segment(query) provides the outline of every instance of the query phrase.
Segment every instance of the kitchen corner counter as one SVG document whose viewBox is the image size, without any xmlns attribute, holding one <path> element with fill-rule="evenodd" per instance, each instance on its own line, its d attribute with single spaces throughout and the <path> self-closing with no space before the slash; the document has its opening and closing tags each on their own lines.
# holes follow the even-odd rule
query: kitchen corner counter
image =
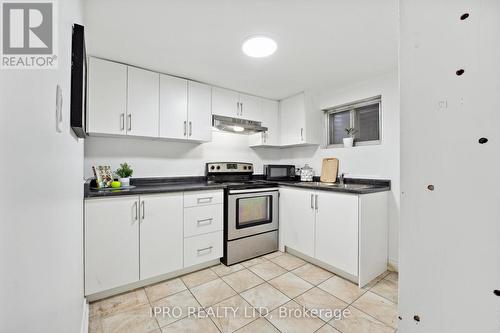
<svg viewBox="0 0 500 333">
<path fill-rule="evenodd" d="M 307 189 L 318 190 L 356 194 L 367 194 L 387 191 L 391 191 L 391 181 L 389 180 L 368 179 L 346 178 L 343 186 L 337 183 L 324 183 L 317 181 L 310 182 L 292 181 L 278 181 L 277 183 L 281 186 L 293 187 Z"/>
<path fill-rule="evenodd" d="M 138 195 L 162 193 L 224 189 L 226 186 L 223 184 L 208 183 L 205 177 L 200 176 L 198 177 L 178 177 L 156 178 L 131 178 L 131 185 L 136 187 L 125 189 L 115 189 L 97 190 L 91 188 L 91 182 L 87 181 L 84 185 L 84 199 L 110 197 L 128 195 Z M 345 178 L 345 185 L 340 185 L 337 183 L 321 183 L 318 178 L 312 182 L 290 181 L 271 181 L 282 186 L 293 187 L 314 190 L 318 190 L 338 192 L 354 194 L 367 194 L 391 190 L 391 180 L 385 180 L 365 179 Z M 253 179 L 262 179 L 262 176 L 258 175 Z"/>
<path fill-rule="evenodd" d="M 222 184 L 215 184 L 207 183 L 205 177 L 176 177 L 174 178 L 131 178 L 131 185 L 135 186 L 135 187 L 127 189 L 110 189 L 102 190 L 92 189 L 91 186 L 90 181 L 87 181 L 84 186 L 84 199 L 94 198 L 120 196 L 127 195 L 138 195 L 162 193 L 176 192 L 195 191 L 221 189 L 226 187 Z"/>
</svg>

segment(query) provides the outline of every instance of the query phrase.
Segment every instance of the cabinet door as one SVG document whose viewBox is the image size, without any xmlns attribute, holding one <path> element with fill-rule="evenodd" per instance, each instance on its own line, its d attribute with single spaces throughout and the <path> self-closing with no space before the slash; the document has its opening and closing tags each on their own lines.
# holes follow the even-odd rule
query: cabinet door
<svg viewBox="0 0 500 333">
<path fill-rule="evenodd" d="M 305 112 L 304 93 L 282 100 L 280 103 L 280 121 L 281 141 L 281 145 L 292 145 L 304 143 L 306 135 L 306 125 Z"/>
<path fill-rule="evenodd" d="M 120 64 L 96 58 L 90 57 L 89 62 L 88 85 L 88 109 L 87 130 L 89 133 L 110 134 L 126 134 L 125 125 L 126 110 L 127 90 L 127 66 Z"/>
<path fill-rule="evenodd" d="M 168 273 L 183 268 L 183 193 L 170 193 L 166 194 L 145 196 L 140 196 L 140 278 L 145 279 Z"/>
<path fill-rule="evenodd" d="M 284 188 L 280 188 L 280 223 L 281 235 L 283 238 L 283 244 L 292 248 L 309 256 L 314 257 L 315 216 L 314 203 L 314 192 L 300 189 Z"/>
<path fill-rule="evenodd" d="M 159 136 L 163 138 L 179 139 L 183 139 L 187 138 L 188 90 L 188 85 L 187 80 L 166 75 L 160 74 L 160 111 Z"/>
<path fill-rule="evenodd" d="M 254 120 L 257 121 L 261 121 L 262 113 L 262 99 L 258 97 L 242 94 L 239 95 L 240 107 L 240 117 L 244 119 Z"/>
<path fill-rule="evenodd" d="M 212 97 L 211 86 L 191 81 L 188 81 L 188 137 L 190 140 L 203 141 L 210 141 L 212 134 L 212 122 L 211 99 Z"/>
<path fill-rule="evenodd" d="M 86 200 L 85 205 L 85 294 L 88 295 L 134 282 L 139 280 L 139 231 L 138 198 L 126 196 L 118 198 Z"/>
<path fill-rule="evenodd" d="M 259 121 L 262 121 L 262 125 L 268 128 L 267 132 L 257 133 L 250 135 L 250 146 L 279 146 L 279 102 L 274 100 L 262 99 L 262 112 Z"/>
<path fill-rule="evenodd" d="M 358 197 L 355 195 L 322 191 L 318 191 L 316 223 L 316 258 L 324 262 L 355 276 L 358 276 Z"/>
<path fill-rule="evenodd" d="M 230 117 L 239 117 L 239 94 L 236 92 L 230 90 L 214 87 L 212 89 L 212 113 L 218 115 Z"/>
<path fill-rule="evenodd" d="M 278 101 L 272 100 L 263 100 L 263 104 L 262 121 L 265 127 L 268 127 L 268 131 L 265 133 L 265 137 L 264 141 L 265 145 L 269 145 L 274 146 L 279 145 L 279 135 L 280 131 L 279 124 L 279 105 Z"/>
<path fill-rule="evenodd" d="M 159 100 L 159 74 L 157 73 L 129 66 L 128 69 L 128 82 L 127 105 L 127 135 L 150 137 L 158 137 Z"/>
</svg>

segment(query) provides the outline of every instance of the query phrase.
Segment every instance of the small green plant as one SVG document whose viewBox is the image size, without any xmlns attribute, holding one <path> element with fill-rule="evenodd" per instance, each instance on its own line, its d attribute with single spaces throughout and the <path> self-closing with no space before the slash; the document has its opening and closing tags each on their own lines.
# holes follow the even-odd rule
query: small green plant
<svg viewBox="0 0 500 333">
<path fill-rule="evenodd" d="M 345 128 L 345 130 L 348 136 L 350 137 L 354 137 L 357 132 L 358 131 L 354 128 L 350 127 L 349 128 Z"/>
<path fill-rule="evenodd" d="M 121 167 L 116 170 L 116 174 L 121 178 L 126 178 L 131 177 L 133 173 L 133 169 L 126 163 L 120 164 L 120 166 Z"/>
</svg>

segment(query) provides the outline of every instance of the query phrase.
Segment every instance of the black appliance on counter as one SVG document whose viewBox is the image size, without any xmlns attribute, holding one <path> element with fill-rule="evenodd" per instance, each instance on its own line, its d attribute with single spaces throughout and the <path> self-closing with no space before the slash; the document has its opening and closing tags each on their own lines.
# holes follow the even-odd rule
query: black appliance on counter
<svg viewBox="0 0 500 333">
<path fill-rule="evenodd" d="M 295 172 L 295 165 L 264 165 L 264 176 L 266 180 L 283 181 L 291 180 L 295 180 L 296 175 Z"/>
<path fill-rule="evenodd" d="M 222 262 L 226 265 L 230 265 L 276 251 L 278 247 L 279 205 L 279 196 L 278 185 L 269 181 L 253 180 L 253 165 L 249 163 L 229 162 L 206 163 L 207 182 L 212 183 L 218 183 L 226 185 L 224 192 L 224 241 Z"/>
</svg>

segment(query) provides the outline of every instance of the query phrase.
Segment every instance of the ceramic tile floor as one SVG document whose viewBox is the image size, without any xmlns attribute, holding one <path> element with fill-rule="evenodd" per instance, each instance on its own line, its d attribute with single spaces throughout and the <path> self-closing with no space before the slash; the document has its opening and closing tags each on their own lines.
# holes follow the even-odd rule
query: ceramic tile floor
<svg viewBox="0 0 500 333">
<path fill-rule="evenodd" d="M 219 265 L 90 304 L 90 333 L 150 333 L 191 332 L 237 333 L 252 332 L 345 333 L 376 333 L 395 332 L 397 321 L 398 273 L 386 272 L 361 290 L 354 284 L 288 253 L 277 252 L 228 267 Z M 171 310 L 173 315 L 163 314 L 152 315 L 152 309 Z M 316 316 L 303 315 L 305 310 L 318 312 Z M 345 313 L 344 317 L 331 316 L 328 309 L 334 314 Z"/>
</svg>

